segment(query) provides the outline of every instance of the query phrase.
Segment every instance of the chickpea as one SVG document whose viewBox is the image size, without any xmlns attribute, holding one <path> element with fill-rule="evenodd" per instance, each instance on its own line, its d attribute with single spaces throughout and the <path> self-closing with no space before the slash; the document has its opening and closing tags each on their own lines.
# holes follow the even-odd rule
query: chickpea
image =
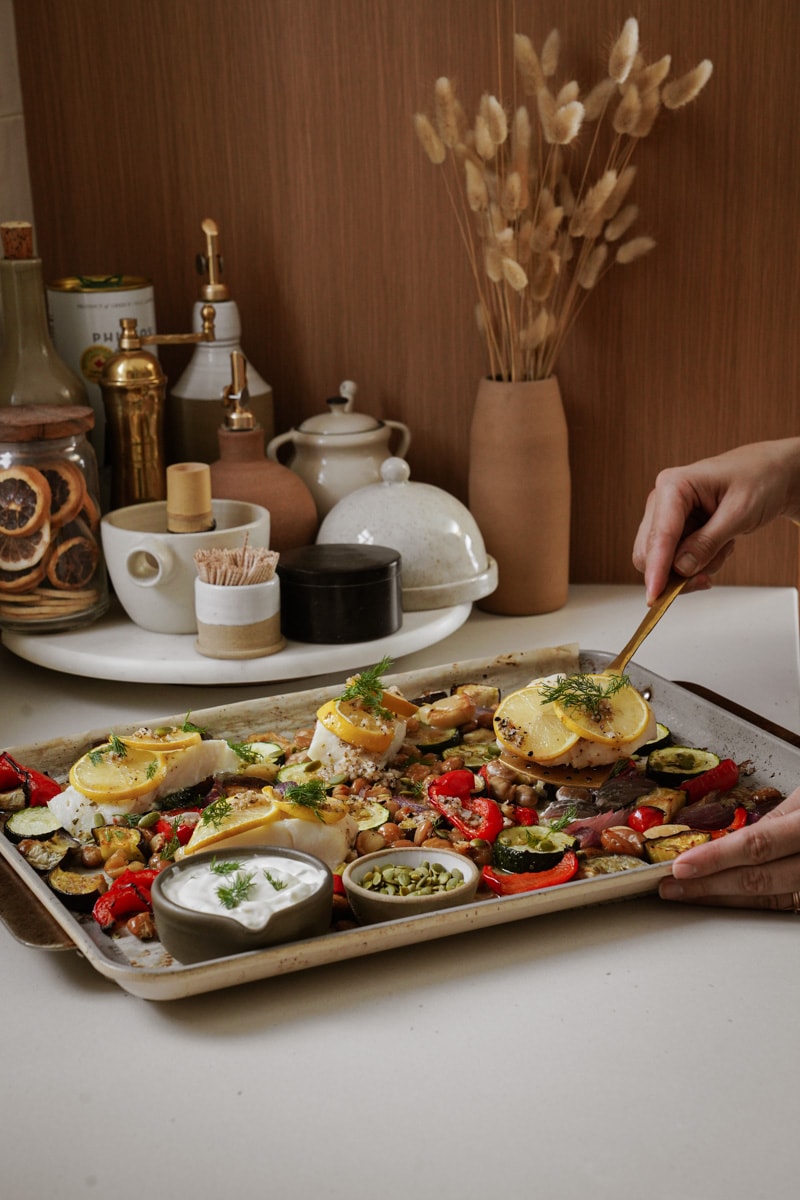
<svg viewBox="0 0 800 1200">
<path fill-rule="evenodd" d="M 155 921 L 152 913 L 148 912 L 144 912 L 133 915 L 125 922 L 126 930 L 141 940 L 145 941 L 152 940 L 156 937 L 156 930 Z"/>
<path fill-rule="evenodd" d="M 515 805 L 522 807 L 534 809 L 538 806 L 540 798 L 535 789 L 525 784 L 519 784 L 515 786 L 513 798 Z"/>
<path fill-rule="evenodd" d="M 454 845 L 448 840 L 439 836 L 431 836 L 421 843 L 422 848 L 434 850 L 454 850 Z"/>
<path fill-rule="evenodd" d="M 115 850 L 106 861 L 104 867 L 107 874 L 113 879 L 123 874 L 131 865 L 131 864 L 123 850 Z"/>
<path fill-rule="evenodd" d="M 363 855 L 375 852 L 386 848 L 387 843 L 381 833 L 378 829 L 368 829 L 360 832 L 356 839 L 356 849 L 359 855 Z"/>
<path fill-rule="evenodd" d="M 425 818 L 418 825 L 414 835 L 414 843 L 418 846 L 425 844 L 429 838 L 433 835 L 434 827 L 433 819 Z"/>
<path fill-rule="evenodd" d="M 101 867 L 103 862 L 102 853 L 98 845 L 86 845 L 81 847 L 79 854 L 79 860 L 82 866 L 89 868 L 96 868 Z"/>
<path fill-rule="evenodd" d="M 386 822 L 378 828 L 378 832 L 383 838 L 386 845 L 390 846 L 394 844 L 404 836 L 403 832 L 397 824 L 393 822 Z"/>
<path fill-rule="evenodd" d="M 603 830 L 600 834 L 601 847 L 609 853 L 618 854 L 624 854 L 641 857 L 643 852 L 644 836 L 627 826 L 612 826 Z"/>
</svg>

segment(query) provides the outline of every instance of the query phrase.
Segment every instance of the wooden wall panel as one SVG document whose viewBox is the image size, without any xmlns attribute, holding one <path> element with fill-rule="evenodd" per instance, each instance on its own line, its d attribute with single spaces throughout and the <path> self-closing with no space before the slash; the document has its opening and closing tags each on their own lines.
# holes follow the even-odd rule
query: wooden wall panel
<svg viewBox="0 0 800 1200">
<path fill-rule="evenodd" d="M 590 83 L 630 8 L 609 0 L 149 0 L 17 0 L 15 9 L 38 242 L 49 275 L 118 270 L 154 279 L 160 331 L 186 331 L 197 289 L 194 261 L 203 216 L 218 220 L 229 285 L 242 310 L 244 347 L 275 392 L 278 429 L 316 413 L 344 377 L 357 379 L 362 409 L 407 421 L 415 435 L 409 457 L 414 476 L 466 498 L 467 428 L 477 381 L 487 366 L 473 322 L 471 281 L 439 175 L 425 159 L 412 132 L 411 113 L 430 104 L 435 77 L 453 76 L 469 113 L 484 90 L 497 91 L 500 60 L 504 99 L 510 99 L 510 44 L 514 27 L 541 42 L 553 24 L 562 31 L 564 63 Z M 661 466 L 716 452 L 739 442 L 797 432 L 800 179 L 793 115 L 800 105 L 796 50 L 800 37 L 800 6 L 795 1 L 641 0 L 634 7 L 649 58 L 671 52 L 676 74 L 709 56 L 716 68 L 699 103 L 664 120 L 641 148 L 635 197 L 658 247 L 646 261 L 610 274 L 584 312 L 557 368 L 569 419 L 574 482 L 572 577 L 576 582 L 636 579 L 630 563 L 631 543 L 648 488 Z M 748 538 L 722 576 L 726 582 L 796 583 L 798 538 L 788 523 Z M 175 379 L 187 352 L 171 350 L 162 359 Z"/>
</svg>

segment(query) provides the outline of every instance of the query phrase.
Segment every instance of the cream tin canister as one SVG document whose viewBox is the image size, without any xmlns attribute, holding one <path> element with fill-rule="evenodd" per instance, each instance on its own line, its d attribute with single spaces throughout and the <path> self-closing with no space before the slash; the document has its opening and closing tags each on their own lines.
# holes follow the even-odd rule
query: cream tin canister
<svg viewBox="0 0 800 1200">
<path fill-rule="evenodd" d="M 99 464 L 105 466 L 105 411 L 99 383 L 105 362 L 117 352 L 120 320 L 125 317 L 135 318 L 140 336 L 156 334 L 154 290 L 150 281 L 142 277 L 127 275 L 82 275 L 57 279 L 46 286 L 51 335 L 58 353 L 85 383 L 89 400 L 95 414 L 95 423 L 92 440 Z"/>
</svg>

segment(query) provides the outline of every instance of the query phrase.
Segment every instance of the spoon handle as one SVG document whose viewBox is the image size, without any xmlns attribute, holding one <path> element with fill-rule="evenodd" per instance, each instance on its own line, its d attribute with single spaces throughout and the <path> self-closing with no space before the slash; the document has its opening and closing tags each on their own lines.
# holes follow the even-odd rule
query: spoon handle
<svg viewBox="0 0 800 1200">
<path fill-rule="evenodd" d="M 689 580 L 674 573 L 671 574 L 666 587 L 648 610 L 644 618 L 626 645 L 604 669 L 608 672 L 622 672 L 625 668 L 639 647 Z"/>
</svg>

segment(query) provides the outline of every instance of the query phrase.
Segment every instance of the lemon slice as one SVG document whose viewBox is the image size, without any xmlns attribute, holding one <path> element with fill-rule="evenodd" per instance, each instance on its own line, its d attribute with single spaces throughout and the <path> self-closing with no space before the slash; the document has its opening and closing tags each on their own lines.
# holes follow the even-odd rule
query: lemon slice
<svg viewBox="0 0 800 1200">
<path fill-rule="evenodd" d="M 414 715 L 419 711 L 418 706 L 409 701 L 402 696 L 389 691 L 383 691 L 381 702 L 383 707 L 400 717 L 405 719 Z"/>
<path fill-rule="evenodd" d="M 280 819 L 283 815 L 270 794 L 252 791 L 241 791 L 211 804 L 205 809 L 184 849 L 186 856 L 221 843 L 229 845 L 240 843 L 247 844 L 257 841 L 259 832 Z"/>
<path fill-rule="evenodd" d="M 165 753 L 184 749 L 201 741 L 201 735 L 199 731 L 189 731 L 176 726 L 169 726 L 162 728 L 143 728 L 132 734 L 120 735 L 119 740 L 129 747 Z"/>
<path fill-rule="evenodd" d="M 494 729 L 496 737 L 502 748 L 518 757 L 532 759 L 537 762 L 546 763 L 561 757 L 575 746 L 580 735 L 564 725 L 554 710 L 554 705 L 544 701 L 538 682 L 510 694 L 500 703 L 494 717 Z"/>
<path fill-rule="evenodd" d="M 394 737 L 394 730 L 381 718 L 354 700 L 330 700 L 317 711 L 317 718 L 325 728 L 347 743 L 374 753 L 380 753 L 389 748 Z"/>
<path fill-rule="evenodd" d="M 586 708 L 575 706 L 565 707 L 561 701 L 553 701 L 552 706 L 559 720 L 570 730 L 586 740 L 601 744 L 623 746 L 635 741 L 645 732 L 652 718 L 651 708 L 634 687 L 628 684 L 612 695 L 605 696 L 601 701 L 596 716 Z M 605 691 L 613 680 L 612 675 L 587 675 L 586 679 Z"/>
<path fill-rule="evenodd" d="M 105 743 L 84 755 L 74 763 L 69 773 L 70 784 L 90 800 L 105 803 L 121 803 L 156 789 L 165 777 L 167 768 L 165 756 L 157 752 L 139 747 L 127 747 L 124 755 L 115 751 L 111 743 Z"/>
</svg>

